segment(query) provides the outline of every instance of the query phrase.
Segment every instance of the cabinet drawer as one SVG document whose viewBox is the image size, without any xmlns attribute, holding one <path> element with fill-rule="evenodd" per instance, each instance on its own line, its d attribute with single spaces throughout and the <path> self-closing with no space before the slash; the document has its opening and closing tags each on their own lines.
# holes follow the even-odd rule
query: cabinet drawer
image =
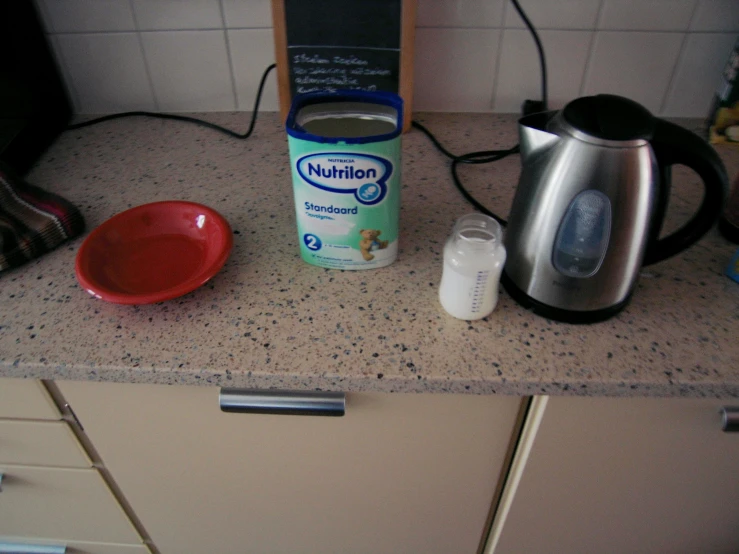
<svg viewBox="0 0 739 554">
<path fill-rule="evenodd" d="M 18 418 L 60 420 L 61 416 L 43 385 L 38 380 L 2 378 L 0 382 L 0 418 Z"/>
<path fill-rule="evenodd" d="M 0 546 L 22 544 L 20 545 L 41 546 L 51 546 L 66 545 L 66 549 L 65 554 L 151 554 L 150 550 L 143 544 L 135 545 L 69 541 L 57 541 L 45 539 L 35 539 L 12 537 L 4 537 L 0 536 Z"/>
<path fill-rule="evenodd" d="M 16 465 L 0 464 L 0 471 L 4 474 L 0 496 L 0 536 L 48 537 L 52 539 L 131 544 L 140 544 L 141 540 L 131 523 L 99 474 L 96 469 L 41 468 Z"/>
<path fill-rule="evenodd" d="M 86 433 L 159 550 L 164 554 L 245 553 L 388 553 L 460 554 L 477 552 L 510 442 L 520 404 L 518 398 L 468 395 L 349 393 L 344 418 L 224 413 L 219 409 L 218 388 L 66 382 L 57 384 L 86 429 Z"/>
<path fill-rule="evenodd" d="M 87 468 L 92 466 L 89 459 L 66 422 L 62 421 L 48 421 L 0 420 L 0 463 Z"/>
</svg>

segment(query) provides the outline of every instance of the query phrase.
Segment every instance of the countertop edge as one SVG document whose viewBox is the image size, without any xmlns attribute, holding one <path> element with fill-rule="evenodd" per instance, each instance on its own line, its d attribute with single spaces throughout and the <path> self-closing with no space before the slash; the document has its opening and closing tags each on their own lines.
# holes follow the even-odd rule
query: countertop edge
<svg viewBox="0 0 739 554">
<path fill-rule="evenodd" d="M 387 379 L 383 374 L 369 375 L 363 378 L 317 375 L 289 375 L 259 374 L 252 372 L 210 371 L 190 372 L 156 369 L 41 367 L 19 366 L 0 364 L 0 376 L 7 378 L 19 378 L 49 380 L 90 381 L 119 383 L 194 386 L 208 386 L 265 389 L 338 391 L 350 393 L 362 392 L 495 395 L 506 396 L 536 396 L 540 395 L 563 396 L 712 398 L 721 399 L 739 399 L 739 387 L 721 383 L 690 383 L 675 381 L 667 383 L 642 383 L 608 382 L 571 379 L 566 382 L 534 382 L 517 379 L 483 380 L 417 378 L 413 379 Z"/>
</svg>

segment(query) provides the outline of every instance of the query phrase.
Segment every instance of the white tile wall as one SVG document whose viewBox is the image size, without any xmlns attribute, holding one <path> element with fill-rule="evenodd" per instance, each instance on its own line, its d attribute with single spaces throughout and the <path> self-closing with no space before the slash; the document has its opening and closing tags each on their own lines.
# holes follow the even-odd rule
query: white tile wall
<svg viewBox="0 0 739 554">
<path fill-rule="evenodd" d="M 142 34 L 142 40 L 154 90 L 160 110 L 172 112 L 212 111 L 230 111 L 236 108 L 234 89 L 228 57 L 225 30 L 220 30 L 206 31 L 154 32 Z"/>
<path fill-rule="evenodd" d="M 628 32 L 600 31 L 596 35 L 587 70 L 583 90 L 584 95 L 603 93 L 615 93 L 632 99 L 640 103 L 653 112 L 659 112 L 662 101 L 668 89 L 672 73 L 677 61 L 683 37 L 678 33 Z"/>
<path fill-rule="evenodd" d="M 725 31 L 731 31 L 736 32 L 739 27 L 739 2 L 736 0 L 701 0 L 697 7 L 696 12 L 690 27 L 691 31 L 702 31 L 706 32 Z"/>
<path fill-rule="evenodd" d="M 706 115 L 710 108 L 712 95 L 719 83 L 719 77 L 736 39 L 735 34 L 705 33 L 694 33 L 689 35 L 682 53 L 682 58 L 678 64 L 662 112 L 665 116 L 690 116 L 701 117 Z"/>
<path fill-rule="evenodd" d="M 228 38 L 230 49 L 237 96 L 237 109 L 243 111 L 252 111 L 258 89 L 259 79 L 267 66 L 274 63 L 273 39 L 271 27 L 266 29 L 244 29 L 228 30 Z M 266 82 L 261 101 L 260 108 L 266 111 L 279 111 L 276 82 L 273 69 L 270 79 Z"/>
<path fill-rule="evenodd" d="M 594 29 L 595 23 L 602 0 L 521 0 L 519 3 L 534 26 L 538 29 Z M 525 28 L 525 24 L 511 4 L 506 5 L 505 26 L 515 28 Z"/>
<path fill-rule="evenodd" d="M 525 98 L 537 99 L 541 97 L 541 88 L 540 65 L 537 51 L 528 31 L 516 29 L 505 29 L 502 43 L 502 52 L 497 77 L 494 111 L 501 112 L 518 112 Z M 560 30 L 543 30 L 539 33 L 547 56 L 548 87 L 549 105 L 552 109 L 560 108 L 568 101 L 579 96 L 589 52 L 594 33 L 590 31 Z"/>
<path fill-rule="evenodd" d="M 683 31 L 687 30 L 696 6 L 696 0 L 604 0 L 600 15 L 599 28 L 613 30 L 644 30 Z"/>
<path fill-rule="evenodd" d="M 439 111 L 461 111 L 484 112 L 491 110 L 496 56 L 499 40 L 500 30 L 492 29 L 467 29 L 455 28 L 436 29 L 418 28 L 416 34 L 415 48 L 414 103 L 422 108 L 427 106 Z"/>
<path fill-rule="evenodd" d="M 270 0 L 222 0 L 223 7 L 226 23 L 229 28 L 272 28 L 272 21 L 271 4 Z"/>
<path fill-rule="evenodd" d="M 164 30 L 187 29 L 219 29 L 223 27 L 223 19 L 219 0 L 133 0 L 132 4 L 139 30 Z"/>
<path fill-rule="evenodd" d="M 158 109 L 164 111 L 250 110 L 262 70 L 274 60 L 270 0 L 37 0 L 79 113 L 104 113 L 130 109 Z M 557 108 L 576 96 L 599 92 L 622 94 L 641 102 L 660 115 L 701 117 L 706 113 L 720 70 L 739 31 L 739 0 L 518 0 L 540 32 L 548 57 L 551 105 Z M 540 88 L 537 56 L 527 30 L 509 0 L 418 0 L 414 111 L 518 111 L 523 100 L 538 97 Z M 278 109 L 273 71 L 263 101 L 263 109 Z"/>
<path fill-rule="evenodd" d="M 109 113 L 122 111 L 149 110 L 155 109 L 155 103 L 145 66 L 138 37 L 135 33 L 95 34 L 75 34 L 59 35 L 56 39 L 61 59 L 65 67 L 69 81 L 75 85 L 73 90 L 76 108 L 81 113 Z"/>
<path fill-rule="evenodd" d="M 422 27 L 478 27 L 497 28 L 501 27 L 506 0 L 466 0 L 462 1 L 426 0 L 419 0 L 417 10 L 417 26 Z"/>
<path fill-rule="evenodd" d="M 48 18 L 47 27 L 50 31 L 58 33 L 108 31 L 135 31 L 135 24 L 129 0 L 39 0 L 43 7 L 43 12 Z"/>
</svg>

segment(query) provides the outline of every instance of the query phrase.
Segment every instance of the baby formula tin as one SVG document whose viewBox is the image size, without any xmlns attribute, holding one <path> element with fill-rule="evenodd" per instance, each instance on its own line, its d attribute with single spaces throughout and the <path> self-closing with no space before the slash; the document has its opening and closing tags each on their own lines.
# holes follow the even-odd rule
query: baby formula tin
<svg viewBox="0 0 739 554">
<path fill-rule="evenodd" d="M 403 113 L 402 99 L 394 93 L 357 91 L 340 91 L 303 94 L 295 97 L 286 123 L 290 154 L 299 243 L 302 258 L 307 262 L 321 267 L 351 270 L 376 268 L 388 265 L 396 259 L 398 246 L 398 226 L 400 203 L 400 156 Z"/>
</svg>

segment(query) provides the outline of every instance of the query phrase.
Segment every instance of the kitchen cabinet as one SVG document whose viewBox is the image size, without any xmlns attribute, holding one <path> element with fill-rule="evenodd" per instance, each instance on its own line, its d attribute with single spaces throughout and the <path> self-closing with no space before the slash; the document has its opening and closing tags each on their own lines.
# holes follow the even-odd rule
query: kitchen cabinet
<svg viewBox="0 0 739 554">
<path fill-rule="evenodd" d="M 722 432 L 719 412 L 722 402 L 718 400 L 540 397 L 533 401 L 486 550 L 488 554 L 559 552 L 575 553 L 682 553 L 709 552 L 713 554 L 736 552 L 739 544 L 739 434 Z"/>
<path fill-rule="evenodd" d="M 16 420 L 0 420 L 0 463 L 13 464 L 42 465 L 64 467 L 89 467 L 93 465 L 66 422 L 61 421 L 47 422 Z"/>
<path fill-rule="evenodd" d="M 100 457 L 161 554 L 244 553 L 437 553 L 474 554 L 487 530 L 487 524 L 520 411 L 520 398 L 445 394 L 433 395 L 369 393 L 348 393 L 345 417 L 328 417 L 221 413 L 217 388 L 80 382 L 57 382 L 58 389 L 73 408 Z"/>
<path fill-rule="evenodd" d="M 98 472 L 94 469 L 36 467 L 5 464 L 1 466 L 4 474 L 2 496 L 0 507 L 0 535 L 36 536 L 63 539 L 119 543 L 135 543 L 141 541 L 123 511 L 114 499 Z"/>
<path fill-rule="evenodd" d="M 29 419 L 60 420 L 61 416 L 49 394 L 40 382 L 36 380 L 9 378 L 1 378 L 0 383 L 0 418 L 20 418 Z"/>
<path fill-rule="evenodd" d="M 68 553 L 91 554 L 146 554 L 148 550 L 91 459 L 41 383 L 32 380 L 0 379 L 0 486 L 0 545 L 22 543 L 38 545 L 66 545 Z"/>
<path fill-rule="evenodd" d="M 143 545 L 134 545 L 116 544 L 70 541 L 52 541 L 36 539 L 32 540 L 21 538 L 12 538 L 5 539 L 0 539 L 0 546 L 6 550 L 0 550 L 0 552 L 14 552 L 11 546 L 22 546 L 25 550 L 15 549 L 16 552 L 20 551 L 26 554 L 34 554 L 33 547 L 43 547 L 37 550 L 45 554 L 49 554 L 54 551 L 48 549 L 51 547 L 59 547 L 60 544 L 66 547 L 63 554 L 150 554 L 149 549 Z"/>
</svg>

